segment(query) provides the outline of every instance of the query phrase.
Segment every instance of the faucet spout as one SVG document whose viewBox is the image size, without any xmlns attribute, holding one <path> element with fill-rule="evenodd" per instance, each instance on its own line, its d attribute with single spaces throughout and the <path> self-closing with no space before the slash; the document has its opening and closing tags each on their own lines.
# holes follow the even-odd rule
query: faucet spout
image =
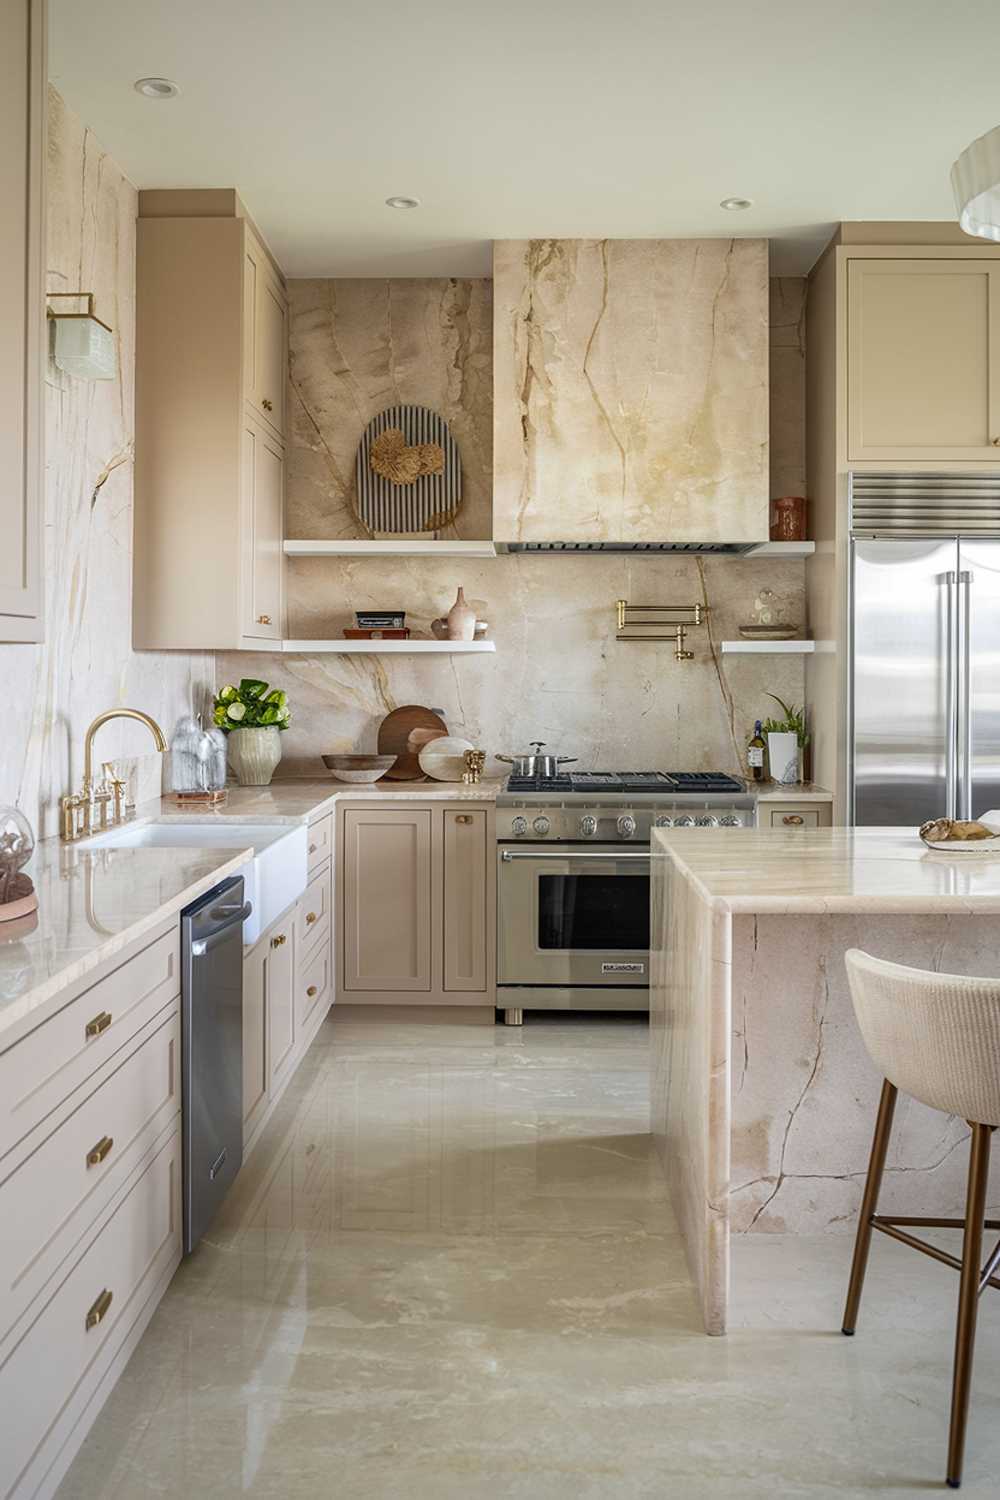
<svg viewBox="0 0 1000 1500">
<path fill-rule="evenodd" d="M 163 754 L 167 748 L 166 739 L 160 727 L 152 717 L 141 711 L 129 708 L 110 709 L 97 716 L 87 730 L 84 743 L 83 791 L 84 797 L 89 797 L 93 787 L 92 774 L 92 759 L 93 743 L 96 733 L 103 724 L 116 718 L 127 718 L 136 720 L 146 725 L 153 737 L 157 750 Z"/>
</svg>

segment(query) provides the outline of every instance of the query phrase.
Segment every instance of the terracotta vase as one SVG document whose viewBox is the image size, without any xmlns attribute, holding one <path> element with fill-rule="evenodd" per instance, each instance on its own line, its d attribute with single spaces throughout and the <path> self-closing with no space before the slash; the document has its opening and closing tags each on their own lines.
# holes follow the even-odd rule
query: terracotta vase
<svg viewBox="0 0 1000 1500">
<path fill-rule="evenodd" d="M 473 641 L 477 617 L 475 610 L 466 603 L 463 587 L 459 587 L 455 602 L 448 614 L 448 639 L 455 641 Z"/>
<path fill-rule="evenodd" d="M 228 736 L 227 747 L 229 764 L 235 772 L 238 783 L 243 786 L 266 786 L 270 783 L 274 771 L 281 759 L 280 731 L 274 726 L 233 729 Z"/>
</svg>

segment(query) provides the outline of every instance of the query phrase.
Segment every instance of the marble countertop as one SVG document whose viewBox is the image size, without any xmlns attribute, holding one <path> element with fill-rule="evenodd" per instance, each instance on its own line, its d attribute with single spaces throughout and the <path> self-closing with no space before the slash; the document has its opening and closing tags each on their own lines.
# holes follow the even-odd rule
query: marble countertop
<svg viewBox="0 0 1000 1500">
<path fill-rule="evenodd" d="M 832 792 L 813 783 L 777 783 L 773 782 L 759 783 L 750 782 L 747 789 L 755 794 L 758 801 L 784 801 L 825 803 L 833 800 Z"/>
<path fill-rule="evenodd" d="M 914 828 L 834 828 L 794 831 L 746 829 L 653 829 L 652 853 L 668 856 L 714 910 L 736 914 L 883 913 L 1000 913 L 1000 853 L 940 853 L 926 849 Z"/>
<path fill-rule="evenodd" d="M 228 800 L 220 806 L 205 807 L 196 804 L 180 807 L 174 800 L 166 798 L 139 808 L 137 815 L 178 822 L 219 819 L 236 822 L 311 822 L 331 811 L 337 802 L 348 800 L 459 801 L 493 802 L 504 783 L 499 779 L 485 780 L 475 785 L 435 781 L 379 782 L 369 785 L 350 785 L 327 778 L 275 781 L 266 787 L 228 787 Z"/>
</svg>

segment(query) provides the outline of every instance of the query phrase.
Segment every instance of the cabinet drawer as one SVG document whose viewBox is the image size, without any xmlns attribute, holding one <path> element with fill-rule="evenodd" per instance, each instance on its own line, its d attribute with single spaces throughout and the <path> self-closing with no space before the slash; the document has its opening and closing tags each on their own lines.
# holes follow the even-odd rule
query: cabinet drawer
<svg viewBox="0 0 1000 1500">
<path fill-rule="evenodd" d="M 129 1174 L 180 1110 L 180 1015 L 177 1007 L 138 1047 L 0 1186 L 0 1219 L 6 1227 L 0 1238 L 0 1292 L 3 1308 L 1 1338 L 66 1259 L 110 1202 Z"/>
<path fill-rule="evenodd" d="M 329 944 L 321 944 L 313 955 L 298 968 L 295 997 L 297 1030 L 300 1037 L 305 1026 L 314 1015 L 319 1006 L 325 1011 L 332 1002 L 331 982 L 332 978 L 331 952 Z"/>
<path fill-rule="evenodd" d="M 765 826 L 783 829 L 806 829 L 829 825 L 829 811 L 816 806 L 810 807 L 799 807 L 780 806 L 767 808 L 767 821 Z"/>
<path fill-rule="evenodd" d="M 34 1494 L 53 1458 L 38 1451 L 49 1434 L 60 1447 L 73 1416 L 67 1406 L 79 1407 L 80 1386 L 104 1349 L 121 1343 L 156 1285 L 180 1252 L 180 1128 L 171 1134 L 117 1208 L 90 1243 L 24 1336 L 18 1340 L 0 1365 L 0 1409 L 3 1413 L 4 1442 L 0 1445 L 0 1494 L 7 1496 L 20 1479 L 19 1494 Z"/>
<path fill-rule="evenodd" d="M 62 1010 L 0 1055 L 0 1158 L 99 1070 L 113 1066 L 115 1056 L 179 991 L 179 927 L 175 927 L 69 1003 Z"/>
<path fill-rule="evenodd" d="M 333 816 L 330 814 L 310 825 L 308 831 L 308 870 L 310 875 L 318 871 L 321 865 L 331 858 L 333 850 Z"/>
<path fill-rule="evenodd" d="M 296 908 L 295 919 L 296 930 L 295 938 L 297 953 L 305 958 L 318 946 L 329 941 L 331 918 L 331 869 L 327 866 L 311 879 Z"/>
</svg>

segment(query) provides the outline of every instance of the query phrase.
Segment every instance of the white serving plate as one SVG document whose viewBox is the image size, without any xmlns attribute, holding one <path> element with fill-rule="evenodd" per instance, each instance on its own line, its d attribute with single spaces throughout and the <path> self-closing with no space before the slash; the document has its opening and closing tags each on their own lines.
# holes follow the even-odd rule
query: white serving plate
<svg viewBox="0 0 1000 1500">
<path fill-rule="evenodd" d="M 992 839 L 972 841 L 934 841 L 920 840 L 926 848 L 951 855 L 956 853 L 986 855 L 1000 855 L 1000 809 L 994 809 L 984 813 L 974 820 L 992 830 L 995 834 Z"/>
</svg>

